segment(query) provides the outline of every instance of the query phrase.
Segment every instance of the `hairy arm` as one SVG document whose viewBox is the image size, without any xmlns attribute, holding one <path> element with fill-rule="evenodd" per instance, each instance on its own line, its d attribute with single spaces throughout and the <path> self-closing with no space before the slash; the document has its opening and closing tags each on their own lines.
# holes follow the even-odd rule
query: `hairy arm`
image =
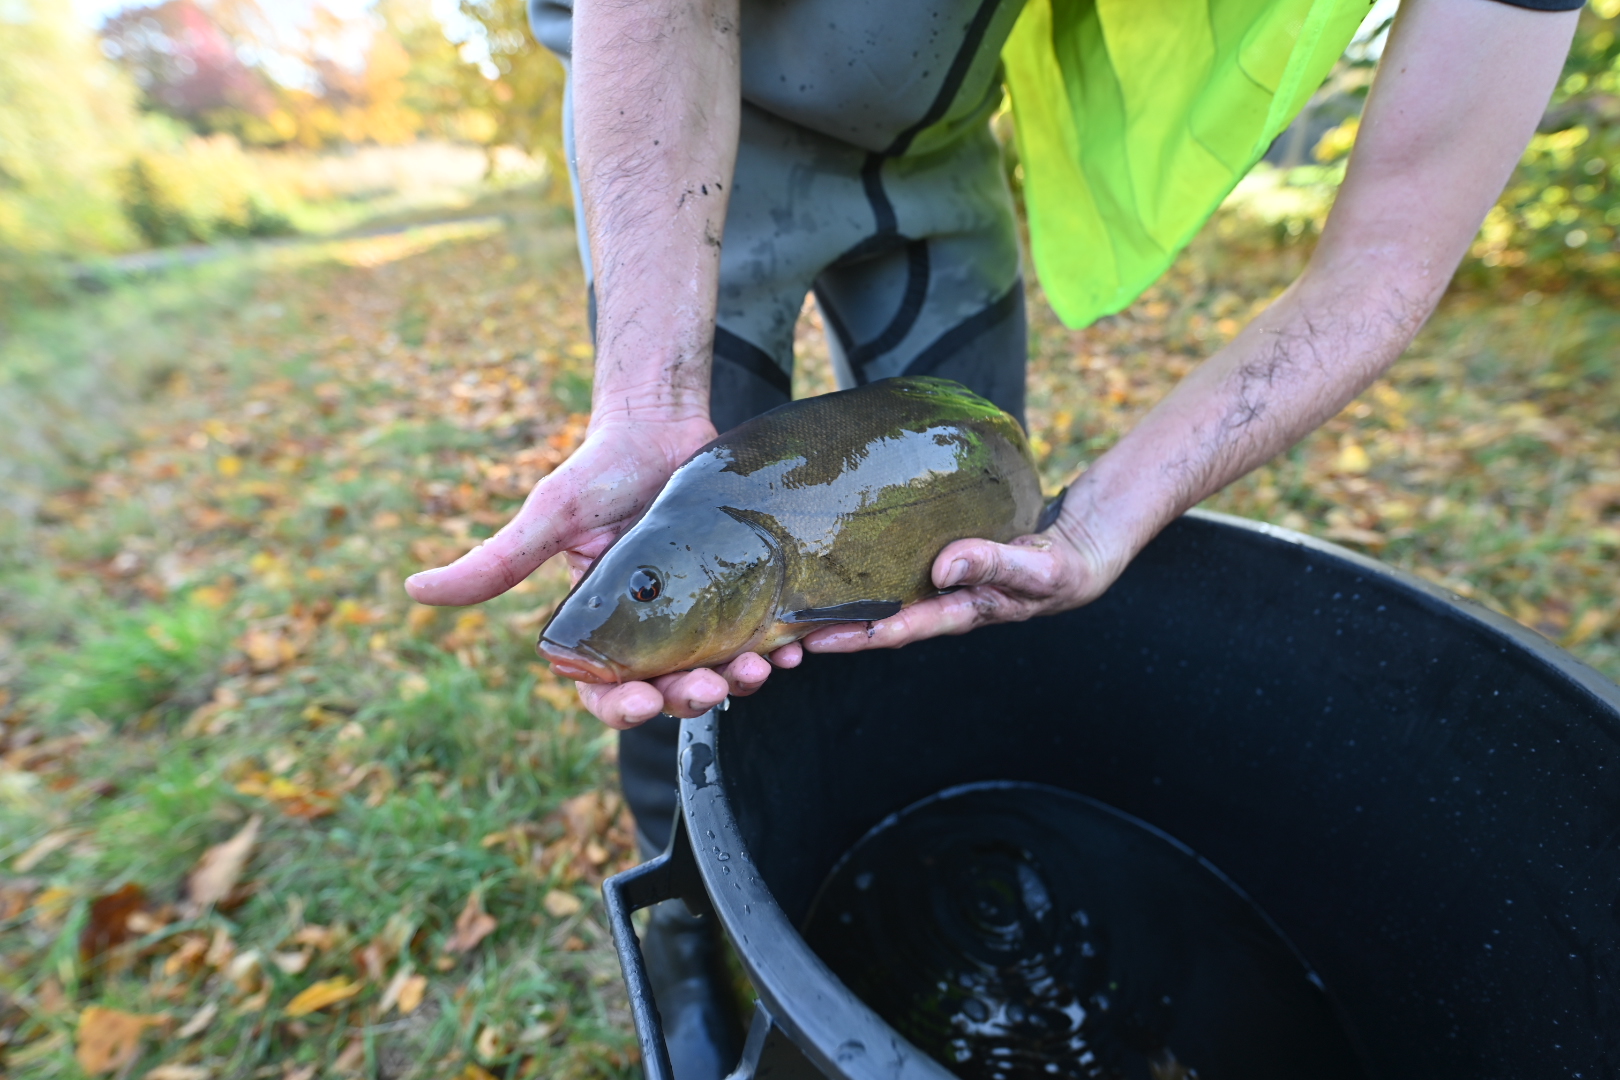
<svg viewBox="0 0 1620 1080">
<path fill-rule="evenodd" d="M 570 459 L 536 486 L 515 518 L 490 539 L 450 566 L 414 575 L 406 584 L 411 597 L 425 604 L 479 603 L 510 588 L 558 553 L 567 553 L 576 577 L 656 495 L 675 468 L 716 433 L 709 419 L 709 383 L 722 235 L 737 150 L 741 107 L 738 0 L 584 0 L 575 9 L 572 74 L 578 174 L 595 274 L 597 351 L 591 420 L 583 444 Z M 650 684 L 582 688 L 588 708 L 619 727 L 649 718 L 664 709 L 686 712 L 758 686 L 770 669 L 761 657 L 739 658 L 737 672 L 696 671 Z"/>
<path fill-rule="evenodd" d="M 593 0 L 576 8 L 573 73 L 577 163 L 595 269 L 598 344 L 592 425 L 600 426 L 627 422 L 708 423 L 709 383 L 721 240 L 737 148 L 740 107 L 737 0 Z"/>
<path fill-rule="evenodd" d="M 867 633 L 833 627 L 806 640 L 811 651 L 844 651 L 885 646 L 1078 606 L 1098 597 L 1157 532 L 1185 510 L 1284 450 L 1336 413 L 1398 357 L 1433 310 L 1493 201 L 1500 195 L 1549 98 L 1573 33 L 1577 13 L 1543 13 L 1480 0 L 1408 0 L 1402 6 L 1368 101 L 1347 174 L 1313 257 L 1300 278 L 1226 347 L 1195 370 L 1074 484 L 1051 531 L 1006 545 L 962 540 L 944 549 L 934 567 L 935 584 L 971 587 L 909 609 Z"/>
</svg>

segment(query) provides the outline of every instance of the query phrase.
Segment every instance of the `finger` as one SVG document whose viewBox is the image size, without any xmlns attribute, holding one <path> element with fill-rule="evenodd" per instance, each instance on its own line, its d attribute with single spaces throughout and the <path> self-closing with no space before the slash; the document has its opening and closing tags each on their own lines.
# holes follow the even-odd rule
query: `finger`
<svg viewBox="0 0 1620 1080">
<path fill-rule="evenodd" d="M 744 653 L 717 670 L 726 681 L 730 695 L 740 697 L 749 695 L 757 691 L 764 683 L 771 673 L 771 664 L 763 657 L 756 653 Z"/>
<path fill-rule="evenodd" d="M 653 680 L 653 685 L 664 697 L 663 711 L 671 715 L 684 718 L 698 716 L 722 702 L 728 696 L 729 688 L 726 679 L 712 669 L 701 668 L 663 676 Z"/>
<path fill-rule="evenodd" d="M 790 669 L 798 667 L 802 662 L 804 655 L 804 648 L 800 642 L 795 641 L 780 647 L 769 654 L 768 659 L 773 666 L 783 669 Z"/>
<path fill-rule="evenodd" d="M 620 684 L 598 684 L 576 683 L 581 700 L 587 709 L 607 726 L 622 730 L 635 727 L 659 714 L 663 710 L 664 696 L 650 684 L 643 682 L 628 682 Z"/>
<path fill-rule="evenodd" d="M 931 637 L 960 634 L 986 624 L 1027 618 L 1034 608 L 1014 600 L 995 588 L 985 586 L 966 589 L 918 603 L 887 619 L 870 623 L 839 624 L 816 631 L 804 639 L 804 647 L 810 653 L 845 653 L 877 648 L 895 648 Z"/>
<path fill-rule="evenodd" d="M 600 554 L 616 534 L 618 527 L 644 503 L 647 485 L 656 485 L 660 478 L 616 473 L 629 467 L 617 461 L 604 466 L 606 450 L 599 444 L 583 447 L 567 463 L 535 486 L 514 518 L 490 538 L 448 566 L 422 572 L 407 579 L 406 590 L 419 603 L 438 605 L 464 605 L 482 602 L 513 587 L 559 551 L 570 548 L 588 559 Z"/>
<path fill-rule="evenodd" d="M 405 583 L 406 592 L 419 603 L 438 605 L 464 605 L 482 602 L 516 585 L 566 545 L 559 524 L 571 523 L 577 508 L 558 505 L 561 500 L 548 496 L 537 486 L 516 516 L 492 537 L 447 566 L 412 575 Z M 570 534 L 565 540 L 580 541 Z"/>
<path fill-rule="evenodd" d="M 1063 565 L 1050 540 L 1042 537 L 1030 537 L 1030 543 L 1000 544 L 983 540 L 965 540 L 953 542 L 941 551 L 933 564 L 932 575 L 936 587 L 941 589 L 991 585 L 1013 595 L 1042 599 L 1055 595 L 1062 584 Z"/>
</svg>

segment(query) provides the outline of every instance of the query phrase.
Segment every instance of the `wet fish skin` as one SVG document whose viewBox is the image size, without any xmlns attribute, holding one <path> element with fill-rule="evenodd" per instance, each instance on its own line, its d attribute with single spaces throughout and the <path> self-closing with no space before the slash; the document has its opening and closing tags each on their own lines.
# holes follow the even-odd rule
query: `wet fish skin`
<svg viewBox="0 0 1620 1080">
<path fill-rule="evenodd" d="M 831 622 L 881 618 L 935 594 L 930 568 L 939 550 L 956 539 L 978 537 L 1004 542 L 1035 530 L 1042 508 L 1039 482 L 1025 435 L 1014 418 L 955 382 L 927 377 L 905 377 L 790 403 L 748 421 L 705 446 L 677 470 L 643 516 L 596 561 L 543 629 L 537 649 L 564 675 L 596 682 L 617 682 L 723 663 L 746 651 L 766 652 Z"/>
</svg>

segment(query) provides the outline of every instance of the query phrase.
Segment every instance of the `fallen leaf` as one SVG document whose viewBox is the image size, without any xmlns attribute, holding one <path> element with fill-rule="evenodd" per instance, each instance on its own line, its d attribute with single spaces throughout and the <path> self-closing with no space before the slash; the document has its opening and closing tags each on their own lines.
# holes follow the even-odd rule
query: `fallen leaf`
<svg viewBox="0 0 1620 1080">
<path fill-rule="evenodd" d="M 208 1080 L 213 1074 L 210 1068 L 198 1065 L 164 1064 L 144 1073 L 144 1080 Z"/>
<path fill-rule="evenodd" d="M 1334 468 L 1336 472 L 1352 475 L 1363 475 L 1371 469 L 1370 458 L 1365 449 L 1358 443 L 1352 441 L 1344 443 L 1334 462 Z"/>
<path fill-rule="evenodd" d="M 230 839 L 207 849 L 188 879 L 189 914 L 194 916 L 229 896 L 245 868 L 263 822 L 262 815 L 254 814 L 242 828 Z"/>
<path fill-rule="evenodd" d="M 311 1064 L 296 1068 L 291 1068 L 283 1074 L 282 1080 L 313 1080 L 318 1070 L 318 1065 Z"/>
<path fill-rule="evenodd" d="M 314 983 L 295 996 L 286 1006 L 284 1015 L 294 1018 L 301 1017 L 353 997 L 361 991 L 363 984 L 350 981 L 342 976 Z"/>
<path fill-rule="evenodd" d="M 566 918 L 579 913 L 582 909 L 583 905 L 579 898 L 574 894 L 553 888 L 546 894 L 542 902 L 546 911 L 555 918 L 559 919 Z"/>
<path fill-rule="evenodd" d="M 73 830 L 56 830 L 48 833 L 17 858 L 13 864 L 16 872 L 20 874 L 26 874 L 50 855 L 71 843 L 79 834 Z"/>
<path fill-rule="evenodd" d="M 410 1015 L 414 1013 L 423 1001 L 428 983 L 426 976 L 415 974 L 407 978 L 401 988 L 398 998 L 398 1009 L 401 1015 Z"/>
<path fill-rule="evenodd" d="M 470 951 L 498 927 L 497 921 L 484 910 L 480 891 L 474 890 L 456 921 L 454 933 L 446 943 L 445 950 L 450 953 L 460 954 Z"/>
<path fill-rule="evenodd" d="M 189 1039 L 199 1034 L 209 1026 L 218 1014 L 219 1009 L 217 1003 L 209 1002 L 196 1012 L 176 1033 L 177 1039 Z"/>
<path fill-rule="evenodd" d="M 163 965 L 163 973 L 165 977 L 172 977 L 202 965 L 210 944 L 209 938 L 201 934 L 186 935 L 182 940 L 178 949 L 166 958 Z"/>
<path fill-rule="evenodd" d="M 361 1071 L 365 1063 L 366 1052 L 364 1039 L 356 1034 L 347 1044 L 332 1064 L 333 1071 L 340 1073 L 355 1073 Z"/>
<path fill-rule="evenodd" d="M 294 975 L 302 973 L 307 967 L 313 953 L 306 951 L 299 952 L 274 952 L 270 953 L 272 962 L 285 974 Z"/>
<path fill-rule="evenodd" d="M 74 890 L 64 886 L 50 886 L 38 895 L 33 902 L 31 920 L 42 929 L 49 929 L 60 923 L 72 906 L 76 894 Z"/>
<path fill-rule="evenodd" d="M 323 951 L 332 947 L 341 937 L 337 928 L 312 924 L 301 927 L 294 933 L 291 940 L 295 944 L 307 946 Z"/>
<path fill-rule="evenodd" d="M 1593 608 L 1585 611 L 1559 643 L 1568 648 L 1578 646 L 1607 627 L 1613 617 L 1612 613 L 1601 608 Z"/>
<path fill-rule="evenodd" d="M 131 881 L 113 893 L 97 898 L 91 903 L 87 922 L 80 938 L 80 956 L 86 963 L 91 962 L 107 951 L 121 945 L 133 935 L 128 924 L 131 915 L 140 910 L 146 899 L 146 894 L 140 886 Z"/>
<path fill-rule="evenodd" d="M 138 1055 L 142 1038 L 147 1029 L 163 1023 L 167 1017 L 160 1015 L 143 1015 L 92 1005 L 82 1012 L 78 1023 L 75 1056 L 81 1068 L 91 1076 L 114 1072 L 130 1064 Z"/>
<path fill-rule="evenodd" d="M 506 1054 L 507 1046 L 503 1030 L 499 1024 L 488 1024 L 483 1027 L 475 1041 L 475 1052 L 480 1059 L 486 1062 L 492 1062 Z"/>
<path fill-rule="evenodd" d="M 456 1077 L 455 1080 L 497 1080 L 492 1074 L 480 1066 L 474 1063 L 468 1063 Z"/>
</svg>

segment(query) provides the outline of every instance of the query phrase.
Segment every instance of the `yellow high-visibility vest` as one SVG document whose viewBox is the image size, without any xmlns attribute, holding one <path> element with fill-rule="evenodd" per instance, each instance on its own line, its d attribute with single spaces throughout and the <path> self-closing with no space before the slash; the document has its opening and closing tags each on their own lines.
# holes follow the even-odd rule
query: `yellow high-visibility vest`
<svg viewBox="0 0 1620 1080">
<path fill-rule="evenodd" d="M 1126 307 L 1159 276 L 1317 90 L 1369 11 L 1369 0 L 1029 0 L 1001 54 L 1013 108 L 1035 267 L 1052 307 L 1067 325 L 1079 327 Z"/>
</svg>

